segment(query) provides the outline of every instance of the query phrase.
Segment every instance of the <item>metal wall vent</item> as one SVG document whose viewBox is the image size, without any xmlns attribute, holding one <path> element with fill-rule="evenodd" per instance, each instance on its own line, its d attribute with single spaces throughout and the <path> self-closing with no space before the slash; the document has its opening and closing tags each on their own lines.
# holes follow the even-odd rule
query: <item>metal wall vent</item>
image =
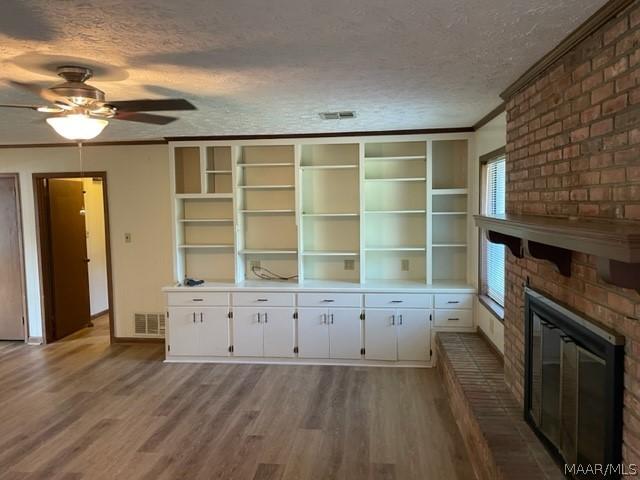
<svg viewBox="0 0 640 480">
<path fill-rule="evenodd" d="M 341 111 L 339 112 L 323 112 L 318 115 L 324 120 L 332 120 L 351 119 L 356 117 L 355 111 Z"/>
<path fill-rule="evenodd" d="M 150 336 L 165 337 L 165 315 L 161 313 L 139 313 L 134 315 L 134 332 L 136 336 Z"/>
</svg>

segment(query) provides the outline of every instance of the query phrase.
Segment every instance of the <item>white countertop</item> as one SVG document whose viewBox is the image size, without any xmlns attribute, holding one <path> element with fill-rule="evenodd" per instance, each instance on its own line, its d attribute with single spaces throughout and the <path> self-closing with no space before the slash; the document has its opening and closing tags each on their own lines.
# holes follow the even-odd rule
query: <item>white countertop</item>
<svg viewBox="0 0 640 480">
<path fill-rule="evenodd" d="M 173 292 L 196 291 L 208 292 L 223 291 L 279 291 L 302 292 L 335 292 L 368 293 L 401 292 L 414 293 L 476 293 L 475 287 L 464 282 L 446 281 L 436 281 L 431 284 L 407 281 L 372 281 L 362 284 L 351 282 L 325 281 L 307 281 L 301 283 L 278 281 L 252 280 L 239 283 L 222 283 L 208 282 L 195 287 L 187 287 L 179 285 L 168 286 L 163 288 L 163 292 Z"/>
</svg>

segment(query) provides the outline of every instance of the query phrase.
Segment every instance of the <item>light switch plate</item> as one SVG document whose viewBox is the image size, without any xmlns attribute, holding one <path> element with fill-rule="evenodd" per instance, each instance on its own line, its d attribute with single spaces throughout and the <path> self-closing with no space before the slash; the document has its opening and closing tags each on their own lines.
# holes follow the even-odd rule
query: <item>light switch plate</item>
<svg viewBox="0 0 640 480">
<path fill-rule="evenodd" d="M 344 262 L 344 270 L 349 270 L 353 271 L 355 268 L 355 261 L 352 259 L 345 259 Z"/>
<path fill-rule="evenodd" d="M 409 261 L 408 259 L 402 259 L 401 262 L 401 271 L 409 271 L 410 268 Z"/>
</svg>

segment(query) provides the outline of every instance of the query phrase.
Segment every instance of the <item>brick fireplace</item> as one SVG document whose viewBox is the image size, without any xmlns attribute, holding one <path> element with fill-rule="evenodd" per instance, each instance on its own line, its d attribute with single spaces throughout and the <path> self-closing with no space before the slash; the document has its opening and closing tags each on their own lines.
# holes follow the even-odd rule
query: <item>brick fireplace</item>
<svg viewBox="0 0 640 480">
<path fill-rule="evenodd" d="M 507 101 L 507 212 L 514 214 L 553 215 L 612 218 L 640 223 L 640 0 L 636 0 L 618 15 L 578 44 Z M 560 275 L 550 263 L 526 257 L 519 259 L 508 253 L 506 282 L 505 319 L 505 375 L 507 384 L 519 401 L 524 401 L 524 299 L 523 284 L 528 280 L 532 287 L 584 314 L 597 320 L 626 337 L 622 455 L 625 462 L 640 464 L 640 294 L 633 290 L 611 286 L 597 276 L 594 256 L 573 252 L 570 277 Z"/>
</svg>

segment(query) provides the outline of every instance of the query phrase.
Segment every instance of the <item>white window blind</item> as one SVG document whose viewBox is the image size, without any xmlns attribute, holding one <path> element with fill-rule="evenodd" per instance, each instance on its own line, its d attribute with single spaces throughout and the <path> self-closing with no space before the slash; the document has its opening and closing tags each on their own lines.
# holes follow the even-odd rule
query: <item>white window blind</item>
<svg viewBox="0 0 640 480">
<path fill-rule="evenodd" d="M 496 244 L 490 242 L 486 242 L 486 281 L 487 295 L 502 306 L 504 306 L 505 286 L 505 249 L 504 245 Z M 505 188 L 506 190 L 505 160 L 503 159 L 488 164 L 486 170 L 487 174 L 486 183 L 486 215 L 505 214 Z"/>
</svg>

